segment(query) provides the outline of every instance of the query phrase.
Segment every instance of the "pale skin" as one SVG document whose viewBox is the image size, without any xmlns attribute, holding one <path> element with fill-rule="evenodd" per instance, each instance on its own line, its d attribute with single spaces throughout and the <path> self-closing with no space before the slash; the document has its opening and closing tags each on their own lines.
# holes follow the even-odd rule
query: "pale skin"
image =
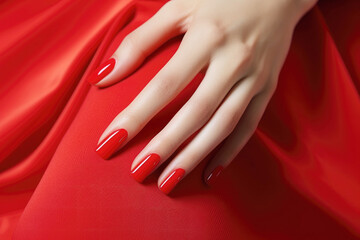
<svg viewBox="0 0 360 240">
<path fill-rule="evenodd" d="M 158 186 L 175 168 L 184 168 L 186 177 L 222 140 L 224 143 L 204 170 L 205 179 L 217 165 L 227 168 L 255 131 L 267 105 L 276 88 L 278 77 L 289 48 L 294 28 L 303 15 L 316 4 L 315 0 L 174 0 L 164 5 L 157 13 L 142 25 L 126 36 L 112 57 L 116 59 L 117 64 L 114 70 L 96 85 L 100 87 L 107 87 L 127 76 L 140 66 L 144 59 L 170 38 L 185 33 L 180 45 L 173 56 L 127 107 L 116 116 L 100 137 L 98 144 L 111 132 L 124 127 L 128 132 L 128 136 L 122 147 L 139 133 L 154 116 L 183 90 L 200 70 L 206 69 L 205 77 L 191 97 L 181 108 L 170 121 L 145 147 L 132 162 L 131 171 L 145 157 L 151 153 L 156 153 L 162 158 L 158 166 L 164 163 L 169 163 L 158 178 Z M 199 132 L 174 158 L 168 159 L 185 140 L 200 128 Z"/>
</svg>

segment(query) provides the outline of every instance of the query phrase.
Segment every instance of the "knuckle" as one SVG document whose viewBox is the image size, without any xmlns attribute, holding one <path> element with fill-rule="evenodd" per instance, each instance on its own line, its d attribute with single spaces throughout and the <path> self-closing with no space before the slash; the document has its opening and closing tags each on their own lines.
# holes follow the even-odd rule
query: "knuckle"
<svg viewBox="0 0 360 240">
<path fill-rule="evenodd" d="M 227 67 L 228 73 L 232 78 L 236 78 L 243 77 L 249 70 L 251 62 L 252 54 L 251 50 L 246 46 L 242 43 L 238 41 L 232 41 L 231 43 L 227 44 L 225 51 L 226 51 L 226 58 L 224 62 L 226 69 Z"/>
<path fill-rule="evenodd" d="M 185 9 L 185 7 L 181 2 L 175 1 L 169 1 L 161 7 L 160 11 L 161 11 L 165 14 L 167 14 L 171 16 L 175 14 L 177 15 L 183 13 Z"/>
<path fill-rule="evenodd" d="M 249 90 L 251 91 L 254 96 L 261 93 L 269 90 L 268 88 L 270 83 L 269 80 L 268 74 L 264 71 L 258 70 L 259 71 L 255 72 L 253 76 L 247 79 L 249 86 Z"/>
<path fill-rule="evenodd" d="M 254 51 L 255 46 L 254 44 L 250 44 L 242 43 L 241 46 L 241 51 L 246 55 L 251 55 Z"/>
<path fill-rule="evenodd" d="M 250 62 L 251 59 L 253 55 L 253 49 L 252 47 L 245 44 L 239 44 L 238 49 L 240 50 L 238 50 L 241 55 L 241 58 L 240 58 L 242 62 L 246 63 Z"/>
<path fill-rule="evenodd" d="M 121 125 L 124 125 L 129 126 L 129 129 L 126 130 L 133 130 L 134 130 L 142 127 L 144 123 L 141 117 L 138 116 L 135 111 L 131 108 L 127 108 L 118 116 L 121 122 Z M 130 128 L 131 125 L 131 129 Z"/>
<path fill-rule="evenodd" d="M 198 116 L 201 121 L 205 121 L 209 117 L 212 112 L 213 108 L 213 105 L 211 101 L 205 98 L 197 98 L 192 101 L 192 106 L 191 111 L 192 111 Z"/>
<path fill-rule="evenodd" d="M 156 95 L 158 96 L 162 96 L 170 94 L 176 89 L 176 84 L 175 86 L 176 80 L 173 78 L 175 77 L 174 74 L 170 73 L 165 73 L 167 74 L 162 74 L 154 81 L 153 82 L 153 90 L 154 90 Z"/>
<path fill-rule="evenodd" d="M 235 109 L 228 109 L 224 111 L 223 115 L 223 119 L 224 125 L 223 124 L 224 130 L 224 132 L 228 135 L 234 130 L 239 120 L 239 114 L 237 110 Z"/>
<path fill-rule="evenodd" d="M 150 143 L 154 149 L 169 149 L 170 151 L 178 148 L 178 142 L 173 136 L 175 135 L 164 132 L 160 132 L 152 139 Z"/>
<path fill-rule="evenodd" d="M 225 37 L 225 32 L 224 28 L 218 21 L 214 20 L 210 20 L 206 19 L 207 20 L 198 20 L 196 23 L 196 27 L 201 29 L 202 34 L 210 41 L 215 45 L 219 45 L 224 41 Z"/>
<path fill-rule="evenodd" d="M 253 82 L 252 80 L 250 90 L 254 96 L 258 94 L 259 94 L 265 90 L 265 86 L 264 79 L 260 77 L 261 78 L 253 79 Z"/>
<path fill-rule="evenodd" d="M 267 90 L 271 96 L 272 95 L 273 95 L 276 89 L 277 85 L 277 81 L 276 79 L 274 80 L 275 79 L 270 79 L 267 84 L 265 88 L 265 90 Z"/>
<path fill-rule="evenodd" d="M 122 47 L 127 49 L 127 52 L 137 55 L 139 55 L 139 57 L 144 57 L 147 55 L 143 49 L 141 48 L 142 44 L 139 44 L 138 38 L 136 30 L 135 30 L 123 38 L 122 43 L 121 42 Z"/>
<path fill-rule="evenodd" d="M 174 1 L 170 1 L 163 5 L 159 11 L 159 15 L 163 16 L 161 17 L 167 20 L 174 21 L 174 27 L 178 27 L 180 29 L 185 28 L 184 25 L 188 22 L 187 20 L 191 14 L 193 10 L 193 8 L 192 4 L 189 4 L 183 1 L 176 1 L 172 0 Z"/>
<path fill-rule="evenodd" d="M 135 35 L 134 37 L 135 33 L 133 32 L 125 36 L 123 40 L 122 41 L 122 45 L 123 45 L 128 48 L 134 48 L 135 44 L 134 41 L 135 43 Z"/>
<path fill-rule="evenodd" d="M 242 43 L 236 43 L 235 46 L 233 53 L 233 54 L 237 54 L 232 57 L 234 59 L 234 63 L 236 67 L 235 70 L 238 74 L 241 70 L 245 70 L 249 71 L 250 66 L 253 55 L 253 50 L 248 46 Z"/>
<path fill-rule="evenodd" d="M 268 78 L 264 80 L 266 80 L 263 84 L 262 89 L 259 90 L 259 92 L 263 92 L 265 94 L 273 95 L 277 87 L 278 79 L 277 77 L 271 77 L 271 76 Z"/>
<path fill-rule="evenodd" d="M 274 75 L 276 76 L 270 77 L 270 78 L 268 82 L 268 87 L 270 92 L 273 94 L 277 87 L 278 81 L 278 74 Z"/>
<path fill-rule="evenodd" d="M 175 3 L 177 2 L 172 1 L 168 2 L 161 7 L 158 13 L 160 15 L 165 18 L 170 18 L 179 14 L 180 10 L 180 9 L 177 5 L 179 4 Z"/>
<path fill-rule="evenodd" d="M 161 11 L 165 12 L 172 11 L 177 8 L 177 2 L 175 1 L 170 1 L 166 3 L 160 8 L 159 12 Z"/>
<path fill-rule="evenodd" d="M 243 41 L 239 40 L 236 38 L 231 38 L 229 41 L 229 45 L 231 48 L 231 55 L 232 53 L 234 57 L 237 56 L 237 58 L 242 60 L 242 61 L 246 61 L 251 59 L 251 58 L 254 54 L 254 46 L 250 44 L 244 43 Z M 240 58 L 239 57 L 240 55 Z"/>
<path fill-rule="evenodd" d="M 255 117 L 251 118 L 249 117 L 248 119 L 242 122 L 242 126 L 246 131 L 247 134 L 252 135 L 255 131 L 257 128 L 259 121 L 258 119 L 255 119 Z"/>
<path fill-rule="evenodd" d="M 252 96 L 256 95 L 260 90 L 261 92 L 262 87 L 261 78 L 255 75 L 248 77 L 242 80 L 241 80 L 243 85 L 246 89 L 247 93 Z"/>
<path fill-rule="evenodd" d="M 187 151 L 185 152 L 186 156 L 187 159 L 191 159 L 192 161 L 192 166 L 190 166 L 189 170 L 191 170 L 195 167 L 196 163 L 200 162 L 201 159 L 202 161 L 202 155 L 200 151 L 196 151 L 192 150 L 193 151 Z"/>
</svg>

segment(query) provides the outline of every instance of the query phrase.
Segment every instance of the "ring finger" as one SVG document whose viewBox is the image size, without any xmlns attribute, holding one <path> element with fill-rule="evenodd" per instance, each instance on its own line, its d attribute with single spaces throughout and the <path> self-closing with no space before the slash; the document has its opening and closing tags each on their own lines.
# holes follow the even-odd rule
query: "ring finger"
<svg viewBox="0 0 360 240">
<path fill-rule="evenodd" d="M 188 174 L 223 140 L 232 132 L 242 115 L 254 94 L 255 90 L 255 84 L 253 78 L 247 78 L 236 83 L 222 104 L 209 121 L 184 149 L 178 154 L 174 158 L 165 169 L 160 176 L 158 180 L 158 185 L 160 190 L 167 194 L 175 187 L 178 182 Z"/>
<path fill-rule="evenodd" d="M 99 155 L 105 159 L 109 158 L 112 154 L 134 137 L 146 124 L 149 121 L 185 87 L 208 61 L 212 50 L 219 41 L 215 34 L 211 31 L 199 31 L 200 25 L 190 28 L 184 37 L 177 51 L 169 61 L 122 112 L 116 116 L 100 137 L 96 151 Z M 182 66 L 181 73 L 179 73 L 179 66 Z"/>
<path fill-rule="evenodd" d="M 225 96 L 234 85 L 237 76 L 242 76 L 245 72 L 248 60 L 245 56 L 241 57 L 237 56 L 239 63 L 228 62 L 229 59 L 235 59 L 229 57 L 229 54 L 223 54 L 227 51 L 234 50 L 233 46 L 229 45 L 220 55 L 222 56 L 215 59 L 211 62 L 205 77 L 193 95 L 159 134 L 152 139 L 149 143 L 134 160 L 131 168 L 133 177 L 138 181 L 141 182 L 159 165 L 166 161 L 169 156 L 192 134 L 205 124 L 219 105 Z"/>
</svg>

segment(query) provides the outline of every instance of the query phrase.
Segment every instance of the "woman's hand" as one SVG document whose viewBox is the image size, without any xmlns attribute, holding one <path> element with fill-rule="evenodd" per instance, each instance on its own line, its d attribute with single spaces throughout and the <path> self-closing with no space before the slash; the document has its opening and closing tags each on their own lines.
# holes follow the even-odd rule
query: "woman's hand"
<svg viewBox="0 0 360 240">
<path fill-rule="evenodd" d="M 224 144 L 204 171 L 205 183 L 212 184 L 221 171 L 230 164 L 254 132 L 265 109 L 276 87 L 278 76 L 288 51 L 294 27 L 301 17 L 315 4 L 316 0 L 175 0 L 164 5 L 154 16 L 126 37 L 111 58 L 100 66 L 89 81 L 99 87 L 109 86 L 131 73 L 141 64 L 146 57 L 171 37 L 185 33 L 177 52 L 136 97 L 110 124 L 99 139 L 97 151 L 102 158 L 108 158 L 116 151 L 130 140 L 165 106 L 189 83 L 200 70 L 207 67 L 206 75 L 193 95 L 164 128 L 148 144 L 138 155 L 132 163 L 131 170 L 135 179 L 140 182 L 160 165 L 166 161 L 187 138 L 200 129 L 197 135 L 170 162 L 158 179 L 158 186 L 167 195 L 179 181 L 188 174 L 220 143 L 225 139 Z"/>
</svg>

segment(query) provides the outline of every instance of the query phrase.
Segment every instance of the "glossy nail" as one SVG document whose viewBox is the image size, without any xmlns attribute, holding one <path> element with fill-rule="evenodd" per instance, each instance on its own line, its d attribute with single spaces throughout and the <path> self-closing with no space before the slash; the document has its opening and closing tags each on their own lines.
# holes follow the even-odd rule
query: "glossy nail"
<svg viewBox="0 0 360 240">
<path fill-rule="evenodd" d="M 168 176 L 161 184 L 159 188 L 163 193 L 168 194 L 172 191 L 172 190 L 178 183 L 183 177 L 185 173 L 185 170 L 181 168 L 178 168 L 168 175 Z"/>
<path fill-rule="evenodd" d="M 160 161 L 160 157 L 158 154 L 154 153 L 153 153 L 151 154 L 150 154 L 141 161 L 134 169 L 131 173 L 134 178 L 139 182 L 142 182 L 156 167 Z"/>
<path fill-rule="evenodd" d="M 212 186 L 216 181 L 216 180 L 223 170 L 224 168 L 224 167 L 220 165 L 216 167 L 209 175 L 206 179 L 206 183 L 210 186 Z"/>
<path fill-rule="evenodd" d="M 128 135 L 127 131 L 124 129 L 120 129 L 115 131 L 114 131 L 107 136 L 98 146 L 96 150 L 96 151 L 102 158 L 107 159 L 115 152 L 126 139 Z"/>
<path fill-rule="evenodd" d="M 115 64 L 115 60 L 114 58 L 110 58 L 105 62 L 100 65 L 91 75 L 88 80 L 91 84 L 95 84 L 97 83 L 107 76 L 114 68 Z"/>
</svg>

